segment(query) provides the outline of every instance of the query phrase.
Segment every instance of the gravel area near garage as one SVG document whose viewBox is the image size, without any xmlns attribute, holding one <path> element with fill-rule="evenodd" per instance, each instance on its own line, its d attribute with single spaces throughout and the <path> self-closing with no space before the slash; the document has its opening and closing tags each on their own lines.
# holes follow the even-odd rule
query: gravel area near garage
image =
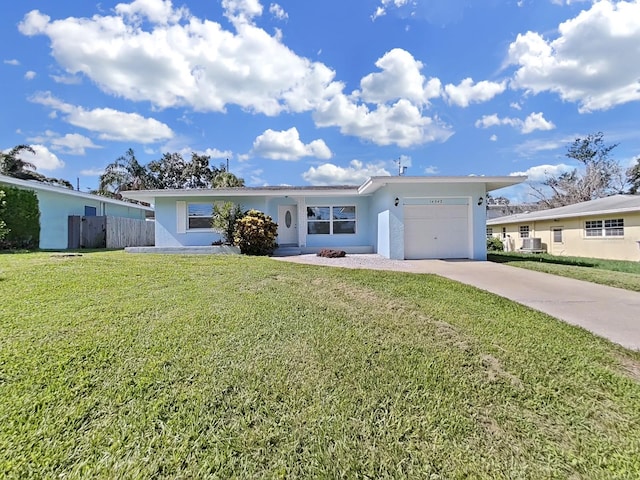
<svg viewBox="0 0 640 480">
<path fill-rule="evenodd" d="M 315 254 L 303 254 L 301 255 L 279 257 L 271 257 L 275 260 L 317 265 L 357 269 L 364 269 L 387 270 L 412 272 L 414 267 L 411 263 L 404 260 L 391 260 L 377 254 L 348 254 L 344 257 L 340 258 L 328 258 L 319 256 Z"/>
</svg>

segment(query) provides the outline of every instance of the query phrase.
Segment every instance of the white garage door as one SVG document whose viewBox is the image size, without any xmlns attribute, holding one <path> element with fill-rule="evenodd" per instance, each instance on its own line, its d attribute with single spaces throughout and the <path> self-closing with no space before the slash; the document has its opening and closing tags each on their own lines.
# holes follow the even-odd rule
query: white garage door
<svg viewBox="0 0 640 480">
<path fill-rule="evenodd" d="M 468 215 L 468 205 L 437 204 L 439 205 L 404 205 L 404 212 L 405 228 L 404 232 L 405 259 L 420 259 L 435 258 L 440 259 L 463 258 L 470 258 L 469 220 Z"/>
</svg>

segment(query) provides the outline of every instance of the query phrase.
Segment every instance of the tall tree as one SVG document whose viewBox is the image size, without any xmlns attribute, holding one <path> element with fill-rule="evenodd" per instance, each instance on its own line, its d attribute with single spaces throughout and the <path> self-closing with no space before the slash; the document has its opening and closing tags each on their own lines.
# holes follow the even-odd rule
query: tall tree
<svg viewBox="0 0 640 480">
<path fill-rule="evenodd" d="M 133 149 L 129 148 L 124 154 L 106 167 L 104 173 L 100 176 L 98 192 L 108 192 L 119 196 L 119 192 L 125 190 L 141 190 L 153 188 L 153 182 L 145 166 L 141 165 L 136 158 Z"/>
<path fill-rule="evenodd" d="M 553 208 L 596 199 L 623 192 L 625 183 L 624 173 L 621 165 L 609 156 L 611 152 L 618 144 L 605 145 L 602 132 L 590 134 L 583 138 L 576 138 L 568 148 L 565 156 L 581 164 L 579 168 L 557 175 L 548 176 L 542 188 L 532 187 L 541 204 L 548 208 Z"/>
<path fill-rule="evenodd" d="M 43 180 L 45 177 L 35 171 L 36 167 L 33 163 L 26 161 L 21 158 L 20 154 L 24 152 L 28 152 L 34 155 L 36 154 L 35 150 L 29 145 L 17 145 L 6 153 L 0 151 L 0 173 L 16 178 L 27 180 Z"/>
<path fill-rule="evenodd" d="M 182 156 L 178 153 L 164 153 L 161 159 L 152 161 L 148 165 L 149 176 L 151 175 L 153 188 L 160 189 L 178 189 L 183 188 L 184 181 L 183 176 L 186 167 Z"/>
<path fill-rule="evenodd" d="M 626 173 L 627 177 L 627 182 L 630 186 L 629 193 L 634 194 L 640 194 L 640 157 L 636 159 L 636 164 L 628 169 Z"/>
<path fill-rule="evenodd" d="M 244 179 L 237 177 L 232 173 L 225 171 L 221 171 L 214 177 L 212 188 L 220 188 L 243 187 L 244 185 Z"/>
<path fill-rule="evenodd" d="M 37 172 L 34 164 L 21 158 L 22 152 L 28 152 L 34 155 L 36 154 L 35 150 L 29 145 L 20 145 L 13 147 L 8 153 L 0 152 L 0 173 L 12 177 L 25 180 L 34 180 L 71 189 L 73 189 L 73 185 L 67 180 L 60 178 L 47 177 Z"/>
</svg>

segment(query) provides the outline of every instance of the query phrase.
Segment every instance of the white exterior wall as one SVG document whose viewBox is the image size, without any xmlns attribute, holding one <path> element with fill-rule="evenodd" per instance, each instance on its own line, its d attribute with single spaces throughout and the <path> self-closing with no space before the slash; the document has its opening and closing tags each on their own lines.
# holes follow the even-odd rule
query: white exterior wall
<svg viewBox="0 0 640 480">
<path fill-rule="evenodd" d="M 404 243 L 405 239 L 404 230 L 404 204 L 428 204 L 431 199 L 443 199 L 468 198 L 469 204 L 469 258 L 477 260 L 486 260 L 486 232 L 485 228 L 486 212 L 484 201 L 486 194 L 484 184 L 473 184 L 455 183 L 453 184 L 430 184 L 422 185 L 410 184 L 402 185 L 398 184 L 385 186 L 376 192 L 372 200 L 372 210 L 377 216 L 384 212 L 389 212 L 385 215 L 389 222 L 383 223 L 377 222 L 376 247 L 376 253 L 394 259 L 405 259 Z M 478 205 L 479 198 L 483 199 L 482 205 Z M 388 245 L 382 243 L 388 238 Z"/>
</svg>

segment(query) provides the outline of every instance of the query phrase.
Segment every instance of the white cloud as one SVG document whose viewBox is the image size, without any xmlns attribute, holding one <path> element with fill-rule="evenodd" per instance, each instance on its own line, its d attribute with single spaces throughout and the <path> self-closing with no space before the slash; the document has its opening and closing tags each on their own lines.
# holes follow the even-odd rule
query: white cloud
<svg viewBox="0 0 640 480">
<path fill-rule="evenodd" d="M 36 76 L 37 75 L 35 71 L 30 71 L 32 70 L 25 72 L 24 78 L 27 80 L 33 80 Z"/>
<path fill-rule="evenodd" d="M 45 146 L 40 144 L 34 144 L 30 146 L 35 151 L 35 155 L 24 151 L 19 154 L 19 158 L 36 166 L 37 170 L 51 171 L 62 168 L 66 164 Z"/>
<path fill-rule="evenodd" d="M 508 175 L 512 176 L 527 176 L 529 182 L 543 182 L 550 176 L 556 176 L 574 170 L 574 167 L 560 163 L 562 164 L 550 165 L 540 165 L 531 167 L 524 171 L 513 172 Z"/>
<path fill-rule="evenodd" d="M 82 83 L 82 81 L 81 77 L 72 75 L 51 75 L 51 78 L 57 83 L 69 85 L 78 85 Z"/>
<path fill-rule="evenodd" d="M 336 96 L 320 105 L 314 114 L 314 120 L 319 127 L 337 126 L 343 134 L 351 135 L 367 139 L 378 145 L 389 145 L 394 144 L 404 148 L 433 141 L 446 141 L 453 133 L 450 127 L 442 122 L 437 116 L 432 118 L 423 116 L 422 111 L 419 107 L 404 99 L 399 100 L 393 105 L 377 105 L 377 109 L 371 110 L 365 105 L 356 103 L 346 96 L 341 94 Z"/>
<path fill-rule="evenodd" d="M 447 84 L 444 89 L 448 103 L 459 106 L 464 108 L 468 106 L 472 103 L 480 103 L 485 102 L 504 92 L 506 88 L 506 81 L 498 83 L 489 81 L 482 81 L 474 84 L 473 78 L 466 78 L 459 85 Z"/>
<path fill-rule="evenodd" d="M 436 166 L 431 165 L 431 166 L 426 167 L 424 170 L 424 174 L 427 175 L 437 175 L 435 174 L 439 173 L 439 168 Z"/>
<path fill-rule="evenodd" d="M 80 175 L 87 176 L 94 176 L 98 177 L 104 173 L 104 169 L 100 168 L 93 168 L 89 169 L 86 169 L 80 170 Z"/>
<path fill-rule="evenodd" d="M 275 3 L 271 3 L 269 8 L 269 12 L 276 18 L 280 20 L 284 20 L 288 19 L 288 15 L 280 5 Z"/>
<path fill-rule="evenodd" d="M 8 60 L 4 60 L 3 63 L 6 64 L 14 66 L 19 66 L 20 64 L 20 62 L 16 59 L 10 59 Z"/>
<path fill-rule="evenodd" d="M 544 131 L 554 129 L 555 125 L 551 122 L 545 119 L 542 113 L 540 112 L 531 114 L 523 120 L 520 119 L 507 117 L 501 118 L 496 114 L 486 115 L 474 123 L 477 128 L 489 128 L 494 126 L 507 125 L 519 129 L 521 133 L 528 134 L 540 129 Z"/>
<path fill-rule="evenodd" d="M 591 8 L 560 24 L 557 38 L 548 41 L 539 33 L 530 31 L 519 35 L 509 47 L 508 62 L 518 67 L 510 86 L 535 94 L 546 91 L 557 93 L 563 100 L 578 103 L 580 112 L 607 109 L 617 105 L 640 100 L 640 63 L 638 59 L 637 47 L 640 43 L 640 1 L 617 1 L 601 0 L 594 3 Z"/>
<path fill-rule="evenodd" d="M 159 24 L 166 24 L 179 22 L 182 18 L 186 18 L 189 14 L 188 10 L 184 7 L 177 9 L 173 9 L 171 0 L 134 0 L 131 4 L 121 3 L 116 5 L 115 10 L 118 14 L 131 18 L 134 22 L 138 22 L 143 18 L 147 19 L 151 22 Z"/>
<path fill-rule="evenodd" d="M 367 164 L 355 159 L 350 162 L 348 167 L 342 167 L 329 163 L 325 163 L 317 167 L 312 167 L 302 174 L 304 180 L 314 185 L 359 185 L 372 176 L 390 176 L 390 173 L 385 169 L 384 164 L 380 163 L 374 164 Z"/>
<path fill-rule="evenodd" d="M 490 136 L 489 140 L 493 142 L 496 142 L 498 139 L 497 135 L 494 134 Z"/>
<path fill-rule="evenodd" d="M 247 23 L 251 23 L 255 17 L 262 16 L 263 8 L 258 0 L 222 0 L 222 5 L 225 11 L 225 14 L 236 26 Z"/>
<path fill-rule="evenodd" d="M 44 135 L 27 139 L 31 142 L 49 144 L 50 148 L 56 151 L 61 151 L 62 153 L 74 155 L 85 155 L 87 147 L 88 148 L 96 149 L 101 147 L 94 144 L 91 139 L 79 134 L 65 134 L 63 137 L 53 131 L 47 130 Z"/>
<path fill-rule="evenodd" d="M 524 121 L 522 125 L 521 132 L 527 134 L 537 130 L 547 131 L 555 128 L 553 122 L 546 120 L 541 112 L 531 113 Z"/>
<path fill-rule="evenodd" d="M 520 104 L 516 102 L 512 102 L 509 106 L 517 110 L 521 110 L 522 108 Z"/>
<path fill-rule="evenodd" d="M 328 159 L 332 157 L 332 153 L 323 140 L 319 139 L 313 141 L 308 144 L 304 144 L 300 139 L 298 130 L 294 127 L 288 130 L 282 131 L 276 131 L 269 129 L 255 139 L 252 150 L 252 155 L 266 158 L 276 160 L 296 161 L 304 157 L 313 157 L 321 159 Z"/>
<path fill-rule="evenodd" d="M 141 143 L 151 143 L 172 138 L 174 134 L 167 125 L 151 118 L 146 118 L 136 113 L 127 113 L 108 108 L 86 110 L 81 107 L 65 103 L 55 98 L 48 91 L 34 95 L 29 99 L 33 102 L 47 106 L 64 114 L 64 120 L 72 125 L 84 128 L 99 133 L 99 138 L 106 140 L 125 141 L 133 141 Z"/>
<path fill-rule="evenodd" d="M 417 105 L 427 105 L 430 98 L 435 98 L 441 95 L 441 83 L 439 79 L 432 79 L 428 81 L 420 72 L 423 67 L 422 63 L 418 61 L 408 52 L 402 49 L 396 48 L 384 54 L 375 64 L 382 72 L 370 74 L 361 79 L 361 96 L 364 101 L 372 103 L 384 103 L 391 102 L 401 99 L 406 99 Z"/>
<path fill-rule="evenodd" d="M 351 95 L 344 94 L 345 85 L 335 80 L 335 72 L 324 64 L 299 56 L 282 43 L 280 34 L 272 35 L 252 23 L 262 12 L 262 5 L 256 0 L 223 0 L 222 5 L 235 30 L 225 30 L 220 23 L 197 18 L 184 9 L 172 9 L 170 0 L 137 0 L 129 4 L 119 4 L 111 15 L 54 20 L 35 9 L 25 15 L 18 29 L 25 35 L 46 35 L 50 41 L 52 55 L 67 75 L 73 78 L 87 77 L 106 93 L 134 101 L 150 102 L 155 108 L 189 107 L 202 112 L 225 112 L 227 105 L 235 105 L 246 111 L 273 116 L 284 112 L 295 113 L 312 111 L 318 126 L 341 128 L 340 132 L 382 145 L 414 146 L 433 141 L 445 141 L 452 133 L 451 128 L 436 117 L 423 114 L 429 99 L 442 96 L 442 85 L 437 78 L 428 79 L 421 74 L 422 64 L 404 50 L 394 49 L 376 62 L 381 71 L 365 76 L 361 83 L 361 90 Z M 471 87 L 468 101 L 477 101 L 486 97 L 494 84 L 481 82 Z M 129 139 L 134 136 L 120 131 L 113 137 Z M 141 119 L 148 130 L 151 119 Z M 159 132 L 160 138 L 167 138 L 169 131 Z M 101 111 L 93 110 L 94 118 Z"/>
</svg>

